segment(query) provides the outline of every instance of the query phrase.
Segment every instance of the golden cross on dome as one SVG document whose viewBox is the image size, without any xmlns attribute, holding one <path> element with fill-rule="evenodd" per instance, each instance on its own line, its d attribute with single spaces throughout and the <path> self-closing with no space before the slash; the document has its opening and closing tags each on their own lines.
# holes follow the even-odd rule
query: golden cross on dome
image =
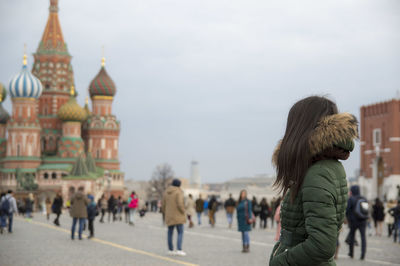
<svg viewBox="0 0 400 266">
<path fill-rule="evenodd" d="M 70 95 L 73 96 L 75 95 L 75 89 L 74 85 L 71 85 Z"/>
<path fill-rule="evenodd" d="M 104 49 L 104 44 L 102 47 L 102 53 L 101 66 L 104 67 L 105 65 Z"/>
<path fill-rule="evenodd" d="M 85 101 L 86 105 L 88 105 L 89 99 L 88 101 L 88 96 L 86 96 Z"/>
<path fill-rule="evenodd" d="M 0 93 L 0 104 L 3 100 L 3 93 Z"/>
<path fill-rule="evenodd" d="M 26 66 L 27 65 L 27 61 L 26 48 L 27 46 L 25 42 L 24 47 L 24 52 L 23 61 L 23 65 Z"/>
</svg>

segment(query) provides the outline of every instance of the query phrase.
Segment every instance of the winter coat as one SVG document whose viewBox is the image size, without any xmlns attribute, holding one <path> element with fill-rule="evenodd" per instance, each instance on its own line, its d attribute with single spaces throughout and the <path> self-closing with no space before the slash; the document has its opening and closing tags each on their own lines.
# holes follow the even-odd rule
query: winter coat
<svg viewBox="0 0 400 266">
<path fill-rule="evenodd" d="M 87 215 L 89 220 L 94 220 L 97 214 L 98 214 L 97 207 L 96 203 L 93 201 L 92 201 L 88 204 L 87 209 Z"/>
<path fill-rule="evenodd" d="M 269 216 L 269 208 L 268 204 L 260 203 L 261 210 L 260 215 L 260 219 L 264 220 L 268 218 Z"/>
<path fill-rule="evenodd" d="M 117 204 L 116 199 L 116 197 L 115 199 L 112 195 L 108 200 L 107 205 L 109 213 L 110 212 L 114 212 L 116 209 Z"/>
<path fill-rule="evenodd" d="M 385 215 L 386 213 L 384 221 L 387 224 L 393 224 L 394 222 L 395 221 L 393 216 L 391 214 L 390 216 L 389 210 L 395 207 L 397 205 L 394 203 L 388 202 L 385 209 Z"/>
<path fill-rule="evenodd" d="M 18 210 L 15 198 L 10 194 L 7 194 L 1 198 L 0 205 L 1 207 L 1 203 L 2 205 L 3 201 L 8 200 L 9 202 L 9 204 L 10 208 L 8 213 L 10 214 L 13 213 L 18 213 Z"/>
<path fill-rule="evenodd" d="M 27 198 L 25 200 L 25 211 L 28 212 L 32 212 L 33 210 L 33 201 L 31 199 Z"/>
<path fill-rule="evenodd" d="M 105 197 L 104 198 L 100 198 L 98 202 L 99 208 L 101 208 L 103 210 L 107 210 L 108 204 L 108 203 Z"/>
<path fill-rule="evenodd" d="M 236 208 L 237 217 L 238 225 L 238 231 L 242 232 L 247 231 L 251 231 L 251 224 L 247 224 L 247 219 L 249 219 L 253 218 L 252 209 L 252 202 L 246 199 L 239 202 Z"/>
<path fill-rule="evenodd" d="M 128 206 L 130 209 L 134 209 L 138 208 L 139 202 L 139 200 L 136 194 L 135 195 L 131 195 L 129 200 L 127 201 L 129 202 Z"/>
<path fill-rule="evenodd" d="M 199 198 L 200 199 L 197 199 L 195 203 L 196 205 L 196 212 L 200 213 L 204 211 L 204 202 L 203 200 Z"/>
<path fill-rule="evenodd" d="M 232 214 L 234 212 L 236 205 L 236 203 L 234 199 L 233 198 L 229 198 L 229 199 L 225 201 L 224 206 L 226 210 L 227 213 Z"/>
<path fill-rule="evenodd" d="M 87 205 L 89 204 L 89 200 L 87 198 L 82 192 L 78 191 L 73 197 L 71 200 L 71 204 L 70 213 L 71 217 L 76 218 L 87 218 Z"/>
<path fill-rule="evenodd" d="M 372 216 L 374 220 L 379 221 L 383 221 L 385 216 L 384 209 L 384 208 L 381 204 L 380 206 L 378 205 L 373 205 L 373 209 Z"/>
<path fill-rule="evenodd" d="M 168 226 L 181 224 L 185 224 L 186 220 L 184 200 L 183 191 L 179 187 L 171 186 L 166 189 L 162 201 L 162 211 L 165 216 L 165 222 Z"/>
<path fill-rule="evenodd" d="M 57 197 L 57 195 L 53 201 L 52 207 L 52 211 L 56 214 L 61 214 L 63 205 L 63 201 L 62 197 Z"/>
<path fill-rule="evenodd" d="M 274 247 L 270 259 L 270 266 L 283 265 L 304 265 L 311 266 L 316 265 L 320 266 L 337 265 L 333 259 L 336 249 L 338 235 L 344 221 L 348 191 L 345 171 L 341 163 L 335 159 L 324 159 L 314 162 L 307 171 L 300 189 L 293 202 L 290 200 L 290 188 L 284 197 L 281 207 L 281 231 L 280 238 Z M 353 139 L 357 137 L 357 121 L 352 115 L 344 113 L 325 117 L 318 124 L 310 136 L 310 152 L 312 156 L 323 154 L 325 150 L 338 147 L 351 152 L 354 147 Z M 276 165 L 279 148 L 275 151 L 273 160 Z"/>
<path fill-rule="evenodd" d="M 196 211 L 195 210 L 195 203 L 193 199 L 189 198 L 187 198 L 185 206 L 186 214 L 191 216 L 195 216 Z"/>
</svg>

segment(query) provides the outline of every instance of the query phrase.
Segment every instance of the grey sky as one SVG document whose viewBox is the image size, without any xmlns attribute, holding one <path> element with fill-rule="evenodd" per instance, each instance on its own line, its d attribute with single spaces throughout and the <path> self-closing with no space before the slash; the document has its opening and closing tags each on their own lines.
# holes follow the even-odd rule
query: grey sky
<svg viewBox="0 0 400 266">
<path fill-rule="evenodd" d="M 337 102 L 339 109 L 359 115 L 359 106 L 392 99 L 400 88 L 400 61 L 399 46 L 400 4 L 397 0 L 355 1 L 272 1 L 204 0 L 200 1 L 182 0 L 121 0 L 117 1 L 95 0 L 59 0 L 59 15 L 64 37 L 71 55 L 80 102 L 83 104 L 87 86 L 100 69 L 101 45 L 105 46 L 106 68 L 118 87 L 114 103 L 114 112 L 122 123 L 120 158 L 127 178 L 148 179 L 157 164 L 169 162 L 178 176 L 189 177 L 190 161 L 195 158 L 200 164 L 200 172 L 204 182 L 219 182 L 230 178 L 273 172 L 270 160 L 274 147 L 283 134 L 289 108 L 296 101 L 311 94 L 328 95 Z M 7 85 L 10 78 L 20 70 L 22 62 L 23 44 L 27 42 L 29 54 L 35 52 L 43 33 L 48 15 L 49 0 L 0 0 L 0 82 Z M 359 166 L 358 145 L 345 167 L 350 177 Z M 32 65 L 33 59 L 31 55 L 27 64 Z M 10 98 L 5 105 L 10 111 Z"/>
</svg>

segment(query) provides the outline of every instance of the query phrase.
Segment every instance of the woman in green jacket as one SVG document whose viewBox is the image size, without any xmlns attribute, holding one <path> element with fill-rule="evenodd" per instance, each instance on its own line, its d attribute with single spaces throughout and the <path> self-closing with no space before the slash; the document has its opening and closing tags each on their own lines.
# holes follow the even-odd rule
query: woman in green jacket
<svg viewBox="0 0 400 266">
<path fill-rule="evenodd" d="M 345 171 L 339 160 L 346 160 L 354 147 L 354 141 L 358 136 L 358 124 L 356 119 L 353 115 L 346 113 L 338 113 L 335 103 L 323 97 L 314 96 L 298 101 L 289 112 L 285 134 L 274 153 L 273 162 L 277 170 L 277 178 L 274 184 L 283 192 L 284 199 L 281 205 L 281 232 L 279 240 L 274 247 L 270 259 L 270 265 L 305 265 L 309 266 L 336 265 L 333 258 L 335 253 L 338 235 L 344 220 L 348 193 Z"/>
</svg>

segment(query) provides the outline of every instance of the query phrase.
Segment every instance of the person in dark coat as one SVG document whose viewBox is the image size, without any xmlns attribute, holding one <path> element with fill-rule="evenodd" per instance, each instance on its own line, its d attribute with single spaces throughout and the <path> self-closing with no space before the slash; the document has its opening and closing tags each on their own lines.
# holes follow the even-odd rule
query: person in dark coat
<svg viewBox="0 0 400 266">
<path fill-rule="evenodd" d="M 375 203 L 373 206 L 372 217 L 374 221 L 375 232 L 377 236 L 382 236 L 383 226 L 384 217 L 385 217 L 384 211 L 384 207 L 382 201 L 378 198 L 375 199 Z"/>
<path fill-rule="evenodd" d="M 196 207 L 197 218 L 198 220 L 198 225 L 201 225 L 201 215 L 204 210 L 204 200 L 202 198 L 201 194 L 200 194 L 198 199 L 197 199 L 195 203 Z"/>
<path fill-rule="evenodd" d="M 260 203 L 261 210 L 260 213 L 260 228 L 267 228 L 267 219 L 269 216 L 270 212 L 270 208 L 267 202 L 266 198 L 262 198 L 261 202 Z"/>
<path fill-rule="evenodd" d="M 388 211 L 390 215 L 392 215 L 393 216 L 395 220 L 394 225 L 394 242 L 396 243 L 397 238 L 399 243 L 400 243 L 400 200 L 398 200 L 397 206 L 393 208 L 392 208 Z"/>
<path fill-rule="evenodd" d="M 52 212 L 56 214 L 56 219 L 55 217 L 54 224 L 60 227 L 59 218 L 62 212 L 63 203 L 63 199 L 60 192 L 59 191 L 53 201 L 52 208 Z"/>
<path fill-rule="evenodd" d="M 115 217 L 117 205 L 116 197 L 115 199 L 114 195 L 110 195 L 112 196 L 108 199 L 108 222 L 110 222 L 111 214 L 114 222 L 116 219 L 116 215 Z"/>
<path fill-rule="evenodd" d="M 216 217 L 215 215 L 217 211 L 218 205 L 217 201 L 215 196 L 212 196 L 208 204 L 208 209 L 209 223 L 210 223 L 212 227 L 214 227 L 216 222 Z"/>
<path fill-rule="evenodd" d="M 249 252 L 250 240 L 249 235 L 249 231 L 251 231 L 251 226 L 253 217 L 252 208 L 252 202 L 247 199 L 247 192 L 246 190 L 242 190 L 239 197 L 238 204 L 236 208 L 237 216 L 238 227 L 238 231 L 240 231 L 242 235 L 242 243 L 243 247 L 242 252 L 246 253 Z"/>
<path fill-rule="evenodd" d="M 361 235 L 361 257 L 362 261 L 365 257 L 366 251 L 366 230 L 367 220 L 358 218 L 355 212 L 357 202 L 361 197 L 360 193 L 360 189 L 358 185 L 355 185 L 350 188 L 351 196 L 348 200 L 346 212 L 346 216 L 350 226 L 349 241 L 349 257 L 353 258 L 354 243 L 355 235 L 356 230 L 359 230 Z"/>
<path fill-rule="evenodd" d="M 88 221 L 88 225 L 90 234 L 88 237 L 89 239 L 93 237 L 94 237 L 94 220 L 97 215 L 98 215 L 98 211 L 97 206 L 92 195 L 88 194 L 89 203 L 87 207 Z"/>
<path fill-rule="evenodd" d="M 253 196 L 252 203 L 252 211 L 255 217 L 255 218 L 253 222 L 253 228 L 255 228 L 257 219 L 258 215 L 259 216 L 261 209 L 260 205 L 259 205 L 257 200 L 256 197 Z"/>
<path fill-rule="evenodd" d="M 229 198 L 225 201 L 224 206 L 224 207 L 226 211 L 227 218 L 229 226 L 230 229 L 232 226 L 233 218 L 233 214 L 236 207 L 236 203 L 234 199 L 232 198 L 232 194 L 229 194 Z"/>
</svg>

